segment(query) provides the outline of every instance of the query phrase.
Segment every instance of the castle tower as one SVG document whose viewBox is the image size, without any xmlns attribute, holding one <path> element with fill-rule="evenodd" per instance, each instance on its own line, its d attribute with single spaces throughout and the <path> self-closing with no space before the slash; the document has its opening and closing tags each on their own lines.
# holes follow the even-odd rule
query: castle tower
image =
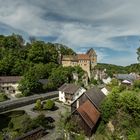
<svg viewBox="0 0 140 140">
<path fill-rule="evenodd" d="M 91 69 L 93 69 L 97 64 L 97 55 L 95 51 L 94 52 L 93 48 L 92 48 L 88 50 L 86 54 L 90 57 Z"/>
</svg>

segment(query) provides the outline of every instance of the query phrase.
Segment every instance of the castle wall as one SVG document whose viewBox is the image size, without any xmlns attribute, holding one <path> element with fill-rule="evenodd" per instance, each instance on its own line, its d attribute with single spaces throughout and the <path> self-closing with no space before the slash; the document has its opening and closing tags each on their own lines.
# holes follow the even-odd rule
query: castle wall
<svg viewBox="0 0 140 140">
<path fill-rule="evenodd" d="M 73 66 L 79 66 L 85 71 L 88 73 L 88 77 L 91 78 L 91 70 L 96 66 L 97 62 L 97 56 L 94 50 L 92 49 L 91 49 L 85 54 L 79 54 L 76 56 L 71 56 L 71 55 L 64 58 L 66 59 L 62 59 L 62 64 L 64 67 Z"/>
<path fill-rule="evenodd" d="M 88 60 L 79 60 L 78 64 L 82 69 L 88 73 L 88 77 L 90 78 L 91 77 L 90 74 L 90 61 Z"/>
</svg>

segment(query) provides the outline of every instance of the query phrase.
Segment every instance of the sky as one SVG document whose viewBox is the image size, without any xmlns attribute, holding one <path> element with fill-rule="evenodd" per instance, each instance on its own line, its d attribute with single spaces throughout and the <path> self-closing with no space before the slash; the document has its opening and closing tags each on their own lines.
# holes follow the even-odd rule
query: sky
<svg viewBox="0 0 140 140">
<path fill-rule="evenodd" d="M 38 39 L 43 40 L 47 42 L 60 43 L 65 45 L 71 48 L 78 53 L 84 53 L 90 48 L 94 48 L 98 56 L 98 62 L 103 63 L 108 63 L 125 66 L 133 63 L 137 63 L 137 56 L 136 51 L 140 44 L 139 39 L 140 41 L 140 0 L 0 0 L 0 34 L 7 35 L 14 33 L 19 34 L 23 36 L 25 40 L 28 40 L 29 36 L 34 36 Z"/>
</svg>

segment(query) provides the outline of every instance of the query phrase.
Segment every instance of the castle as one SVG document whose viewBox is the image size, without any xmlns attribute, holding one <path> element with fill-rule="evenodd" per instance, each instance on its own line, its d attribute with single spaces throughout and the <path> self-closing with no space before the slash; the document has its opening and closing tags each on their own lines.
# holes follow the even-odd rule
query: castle
<svg viewBox="0 0 140 140">
<path fill-rule="evenodd" d="M 97 63 L 97 56 L 95 51 L 91 48 L 92 49 L 90 49 L 84 54 L 68 55 L 63 55 L 61 61 L 61 62 L 64 67 L 71 66 L 80 66 L 83 70 L 87 72 L 89 78 L 91 78 L 91 71 L 95 66 Z"/>
</svg>

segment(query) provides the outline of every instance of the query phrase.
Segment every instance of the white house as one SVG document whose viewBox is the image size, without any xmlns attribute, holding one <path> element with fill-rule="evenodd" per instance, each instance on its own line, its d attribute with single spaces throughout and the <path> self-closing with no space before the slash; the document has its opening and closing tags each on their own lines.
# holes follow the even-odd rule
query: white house
<svg viewBox="0 0 140 140">
<path fill-rule="evenodd" d="M 106 78 L 102 79 L 102 80 L 104 84 L 109 84 L 110 83 L 112 79 L 109 77 L 108 77 L 105 79 Z"/>
<path fill-rule="evenodd" d="M 11 94 L 15 95 L 16 94 L 21 93 L 18 89 L 18 84 L 19 86 L 18 82 L 22 79 L 21 78 L 20 76 L 0 76 L 0 91 L 3 92 L 7 94 Z"/>
<path fill-rule="evenodd" d="M 107 87 L 106 89 L 105 87 L 100 90 L 107 96 L 109 94 L 109 90 L 108 92 Z"/>
<path fill-rule="evenodd" d="M 66 104 L 70 104 L 83 94 L 83 93 L 87 90 L 82 87 L 78 86 L 74 84 L 68 84 L 66 83 L 62 85 L 59 89 L 59 101 L 61 101 Z"/>
</svg>

